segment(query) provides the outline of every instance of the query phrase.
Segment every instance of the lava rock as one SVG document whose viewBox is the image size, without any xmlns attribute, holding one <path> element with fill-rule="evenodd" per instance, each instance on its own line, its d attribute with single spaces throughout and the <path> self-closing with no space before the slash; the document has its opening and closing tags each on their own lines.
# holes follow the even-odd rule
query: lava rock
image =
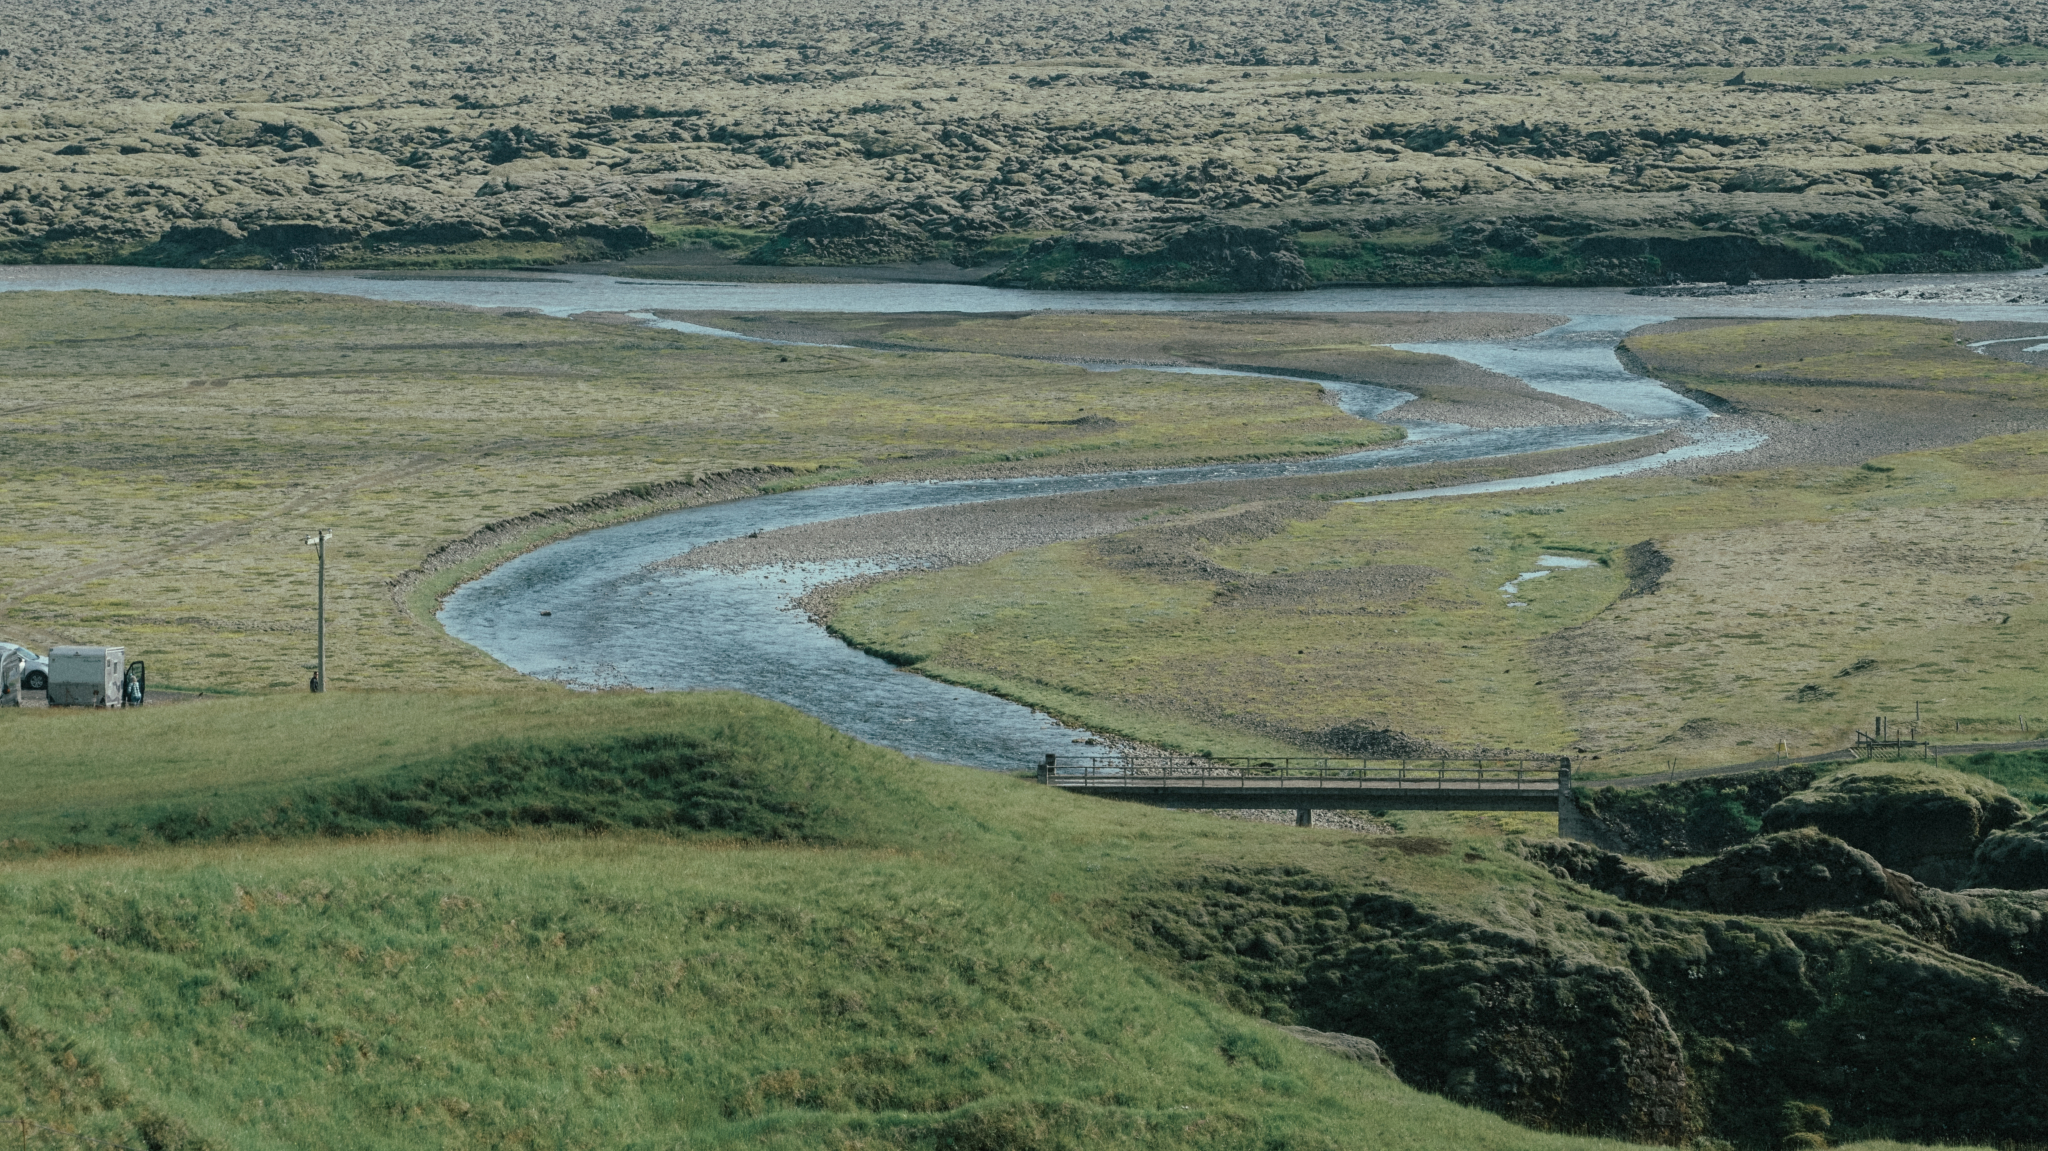
<svg viewBox="0 0 2048 1151">
<path fill-rule="evenodd" d="M 1796 916 L 1819 910 L 1842 910 L 1889 918 L 1871 911 L 1878 904 L 1917 911 L 1924 906 L 1917 883 L 1908 875 L 1888 870 L 1871 855 L 1809 827 L 1767 836 L 1722 852 L 1712 860 L 1688 869 L 1665 890 L 1663 903 L 1719 912 L 1774 916 Z"/>
<path fill-rule="evenodd" d="M 1950 889 L 1962 887 L 1969 878 L 1980 842 L 1989 834 L 2020 822 L 2027 815 L 2022 803 L 1985 778 L 1932 768 L 1873 767 L 1850 769 L 1824 776 L 1810 788 L 1782 799 L 1764 813 L 1762 821 L 1766 833 L 1811 826 L 1867 852 L 1887 868 L 1902 871 L 1930 885 Z"/>
<path fill-rule="evenodd" d="M 1977 848 L 1967 882 L 1969 887 L 2025 891 L 2048 890 L 2048 813 L 2043 813 L 2009 828 L 1991 833 Z"/>
<path fill-rule="evenodd" d="M 846 212 L 822 212 L 792 219 L 783 230 L 781 238 L 749 257 L 749 262 L 785 265 L 859 265 L 935 259 L 940 255 L 937 245 L 922 231 L 883 215 Z"/>
<path fill-rule="evenodd" d="M 168 229 L 162 238 L 164 243 L 183 247 L 196 252 L 215 252 L 235 245 L 246 239 L 246 233 L 231 221 L 222 219 L 176 225 Z"/>
<path fill-rule="evenodd" d="M 1345 1034 L 1321 1031 L 1301 1026 L 1283 1026 L 1281 1030 L 1306 1044 L 1333 1052 L 1348 1060 L 1373 1065 L 1394 1074 L 1394 1066 L 1378 1044 L 1371 1039 Z"/>
</svg>

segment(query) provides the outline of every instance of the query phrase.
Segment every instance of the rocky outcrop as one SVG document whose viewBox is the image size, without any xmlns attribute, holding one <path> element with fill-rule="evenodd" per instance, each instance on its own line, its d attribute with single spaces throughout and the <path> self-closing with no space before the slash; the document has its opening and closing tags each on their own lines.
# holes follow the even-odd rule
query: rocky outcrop
<svg viewBox="0 0 2048 1151">
<path fill-rule="evenodd" d="M 2048 990 L 2048 890 L 2014 891 L 1983 888 L 1954 893 L 1931 887 L 1903 873 L 1887 869 L 1871 855 L 1810 828 L 1767 836 L 1730 849 L 1672 879 L 1608 852 L 1567 840 L 1536 841 L 1519 846 L 1522 855 L 1555 875 L 1635 904 L 1774 918 L 1800 918 L 1823 913 L 1845 914 L 1895 927 L 1914 938 L 1969 958 L 2009 970 Z"/>
<path fill-rule="evenodd" d="M 1313 282 L 1291 238 L 1270 229 L 1218 223 L 1179 229 L 1167 235 L 1163 254 L 1184 271 L 1185 280 L 1196 284 L 1225 283 L 1249 291 L 1296 291 L 1311 287 Z M 1156 277 L 1154 282 L 1165 288 L 1175 282 L 1172 277 Z"/>
<path fill-rule="evenodd" d="M 1601 234 L 1572 241 L 1565 251 L 1601 278 L 1640 284 L 1652 284 L 1677 281 L 1713 281 L 1741 285 L 1760 279 L 1827 277 L 1835 272 L 1834 265 L 1774 237 L 1721 234 L 1690 236 L 1634 236 L 1626 234 Z"/>
<path fill-rule="evenodd" d="M 781 237 L 750 254 L 747 262 L 786 265 L 856 265 L 920 261 L 939 258 L 942 252 L 933 239 L 917 229 L 886 216 L 845 212 L 822 212 L 793 219 L 783 230 Z"/>
<path fill-rule="evenodd" d="M 1842 910 L 1771 916 L 1680 906 L 1644 906 L 1548 884 L 1500 883 L 1483 918 L 1460 903 L 1403 895 L 1364 874 L 1345 880 L 1292 868 L 1216 866 L 1133 896 L 1126 905 L 1134 938 L 1196 981 L 1277 1022 L 1373 1039 L 1400 1067 L 1403 1081 L 1541 1128 L 1596 1132 L 1667 1144 L 1705 1136 L 1763 1148 L 1827 1125 L 1909 1141 L 2030 1141 L 2048 1118 L 2032 1082 L 2048 1070 L 2048 993 L 2015 975 Z M 1788 910 L 1815 903 L 1839 907 L 1869 897 L 1898 909 L 1901 889 L 1868 857 L 1807 831 L 1676 883 L 1576 844 L 1530 845 L 1544 869 L 1619 879 L 1639 892 Z M 1974 910 L 1985 901 L 1945 896 Z"/>
<path fill-rule="evenodd" d="M 1870 855 L 1809 828 L 1769 836 L 1726 850 L 1670 879 L 1614 854 L 1565 840 L 1539 841 L 1522 846 L 1525 856 L 1556 874 L 1633 903 L 1728 914 L 1794 919 L 1819 912 L 1840 912 L 1895 926 L 1920 940 L 1954 949 L 1959 936 L 1984 917 L 1972 901 L 1922 884 L 1908 875 L 1885 868 Z M 2004 955 L 2003 935 L 1989 950 Z M 1986 947 L 1973 946 L 1972 956 Z"/>
<path fill-rule="evenodd" d="M 1423 758 L 1437 749 L 1427 742 L 1400 731 L 1361 720 L 1352 720 L 1317 731 L 1300 731 L 1297 736 L 1302 745 L 1326 749 L 1338 755 L 1368 759 Z"/>
<path fill-rule="evenodd" d="M 1630 861 L 1620 854 L 1571 839 L 1535 841 L 1519 847 L 1524 857 L 1548 870 L 1558 878 L 1581 884 L 1632 902 L 1655 906 L 1663 903 L 1672 885 L 1672 878 L 1663 873 Z"/>
<path fill-rule="evenodd" d="M 1688 869 L 1653 902 L 1718 912 L 1784 917 L 1825 909 L 1890 918 L 1880 907 L 1919 912 L 1926 902 L 1919 893 L 1921 886 L 1909 876 L 1884 868 L 1874 857 L 1810 828 L 1768 836 L 1724 851 L 1710 861 Z"/>
<path fill-rule="evenodd" d="M 1977 847 L 1966 883 L 1971 888 L 1991 888 L 2022 891 L 2040 891 L 2048 888 L 2048 814 L 2043 814 L 1986 836 Z"/>
<path fill-rule="evenodd" d="M 1223 221 L 1212 221 L 1175 228 L 1157 236 L 1131 232 L 1084 232 L 1037 242 L 990 280 L 1008 286 L 1066 290 L 1284 291 L 1304 290 L 1315 283 L 1292 240 L 1280 230 Z"/>
<path fill-rule="evenodd" d="M 211 254 L 234 246 L 247 238 L 247 234 L 231 221 L 222 219 L 175 225 L 165 232 L 160 242 L 166 246 L 184 249 L 196 254 Z"/>
<path fill-rule="evenodd" d="M 1811 786 L 1820 776 L 1820 769 L 1810 765 L 1793 766 L 1637 788 L 1580 787 L 1574 790 L 1582 813 L 1598 824 L 1602 837 L 1632 854 L 1652 858 L 1711 854 L 1747 841 L 1763 829 L 1762 815 L 1788 796 Z M 1654 562 L 1638 568 L 1633 547 L 1626 570 L 1634 587 L 1636 571 L 1657 571 Z M 1652 546 L 1649 554 L 1662 559 Z"/>
<path fill-rule="evenodd" d="M 1363 1063 L 1381 1068 L 1392 1074 L 1395 1068 L 1377 1043 L 1367 1038 L 1317 1030 L 1299 1026 L 1286 1026 L 1281 1028 L 1283 1032 L 1308 1045 L 1332 1052 L 1349 1061 Z"/>
<path fill-rule="evenodd" d="M 1842 770 L 1820 778 L 1813 786 L 1781 799 L 1763 814 L 1762 827 L 1767 833 L 1811 826 L 1867 852 L 1883 865 L 1937 887 L 1956 888 L 1967 883 L 1981 842 L 1990 834 L 2018 823 L 2027 815 L 2024 806 L 2001 787 L 1982 777 L 1932 768 L 1872 767 Z"/>
<path fill-rule="evenodd" d="M 1224 981 L 1242 1003 L 1283 1023 L 1374 1038 L 1409 1083 L 1541 1128 L 1601 1130 L 1653 1142 L 1676 1142 L 1699 1127 L 1689 1096 L 1682 1042 L 1643 984 L 1627 970 L 1560 952 L 1537 938 L 1446 916 L 1399 895 L 1342 888 L 1306 874 L 1225 868 L 1147 900 L 1137 914 L 1146 943 L 1173 954 L 1182 964 Z"/>
</svg>

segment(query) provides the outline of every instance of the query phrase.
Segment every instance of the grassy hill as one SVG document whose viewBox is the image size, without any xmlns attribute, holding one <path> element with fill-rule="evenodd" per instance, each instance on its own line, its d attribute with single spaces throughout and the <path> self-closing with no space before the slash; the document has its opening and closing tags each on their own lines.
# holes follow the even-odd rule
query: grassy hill
<svg viewBox="0 0 2048 1151">
<path fill-rule="evenodd" d="M 1630 939 L 1607 925 L 1615 902 L 1524 862 L 1492 817 L 1437 817 L 1420 835 L 1368 836 L 1242 823 L 1051 793 L 1029 781 L 912 760 L 858 743 L 779 706 L 734 694 L 580 694 L 541 689 L 508 695 L 338 693 L 223 700 L 121 713 L 17 713 L 0 719 L 8 854 L 0 896 L 0 1082 L 0 1125 L 32 1147 L 378 1148 L 419 1146 L 984 1148 L 1588 1148 L 1621 1144 L 1521 1128 L 1479 1106 L 1549 1128 L 1630 1131 L 1662 1141 L 1712 1128 L 1771 1144 L 1832 1105 L 1835 1138 L 1936 1132 L 1881 1100 L 1837 1097 L 1799 1070 L 1846 1025 L 1884 1044 L 1915 1028 L 1920 1051 L 1839 1055 L 1875 1086 L 1913 1075 L 1931 1102 L 2001 1093 L 2037 1062 L 2028 1035 L 2039 992 L 1869 924 L 1800 926 L 1660 912 Z M 1759 985 L 1745 941 L 1793 955 L 1833 1006 L 1771 1001 L 1797 1029 L 1713 1039 L 1709 1005 L 1726 980 Z M 1910 989 L 1938 979 L 1951 1023 L 1995 1022 L 2010 1044 L 1931 1035 L 1915 1010 L 1856 1006 L 1874 978 Z M 1644 1051 L 1694 1050 L 1667 1115 L 1645 1109 L 1641 1074 L 1606 1087 L 1619 1027 Z M 1372 1035 L 1391 1052 L 1401 1078 L 1290 1038 L 1276 1021 Z M 1643 991 L 1649 987 L 1680 1030 L 1642 1032 Z M 1737 1051 L 1777 1093 L 1701 1057 Z M 1524 998 L 1540 985 L 1576 1001 L 1567 1018 Z"/>
<path fill-rule="evenodd" d="M 0 1115 L 163 1147 L 634 1146 L 1343 1146 L 1359 1121 L 1372 1121 L 1384 1146 L 1570 1146 L 1404 1088 L 1384 1073 L 1313 1050 L 1166 979 L 1091 929 L 1131 862 L 1164 846 L 1226 854 L 1266 829 L 1068 800 L 1007 778 L 911 761 L 858 744 L 779 707 L 738 696 L 534 693 L 431 698 L 365 694 L 232 700 L 117 715 L 17 714 L 5 722 L 11 804 L 2 830 L 17 856 L 0 891 L 0 1076 L 29 1088 Z M 616 760 L 651 738 L 696 786 L 672 835 L 632 834 L 606 781 L 554 779 L 513 797 L 500 815 L 462 819 L 456 783 L 477 756 Z M 448 785 L 412 814 L 436 812 L 469 829 L 436 835 L 249 840 L 246 819 L 274 833 L 315 799 L 421 797 L 397 779 Z M 208 845 L 132 852 L 46 852 L 51 845 L 160 838 L 153 817 Z M 392 809 L 387 831 L 418 822 Z"/>
</svg>

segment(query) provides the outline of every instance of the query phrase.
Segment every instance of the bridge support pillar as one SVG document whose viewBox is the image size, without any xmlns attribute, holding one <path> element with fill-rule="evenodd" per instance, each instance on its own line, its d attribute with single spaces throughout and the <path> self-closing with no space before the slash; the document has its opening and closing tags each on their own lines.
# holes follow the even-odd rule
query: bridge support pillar
<svg viewBox="0 0 2048 1151">
<path fill-rule="evenodd" d="M 1312 819 L 1313 813 L 1311 809 L 1303 808 L 1298 808 L 1296 811 L 1296 826 L 1301 827 L 1308 827 L 1312 826 Z"/>
<path fill-rule="evenodd" d="M 1572 768 L 1569 758 L 1560 759 L 1558 786 L 1558 814 L 1560 838 L 1598 845 L 1598 834 L 1578 806 L 1571 785 Z"/>
</svg>

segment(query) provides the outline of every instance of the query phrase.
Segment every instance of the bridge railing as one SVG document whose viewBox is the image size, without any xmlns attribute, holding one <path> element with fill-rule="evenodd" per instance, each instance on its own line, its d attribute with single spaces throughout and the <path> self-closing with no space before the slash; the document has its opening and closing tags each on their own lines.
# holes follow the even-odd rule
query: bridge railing
<svg viewBox="0 0 2048 1151">
<path fill-rule="evenodd" d="M 1282 786 L 1290 788 L 1328 787 L 1353 789 L 1553 791 L 1569 782 L 1569 761 L 1561 757 L 1524 755 L 1375 760 L 1332 757 L 1050 756 L 1037 768 L 1040 782 L 1064 788 Z"/>
</svg>

